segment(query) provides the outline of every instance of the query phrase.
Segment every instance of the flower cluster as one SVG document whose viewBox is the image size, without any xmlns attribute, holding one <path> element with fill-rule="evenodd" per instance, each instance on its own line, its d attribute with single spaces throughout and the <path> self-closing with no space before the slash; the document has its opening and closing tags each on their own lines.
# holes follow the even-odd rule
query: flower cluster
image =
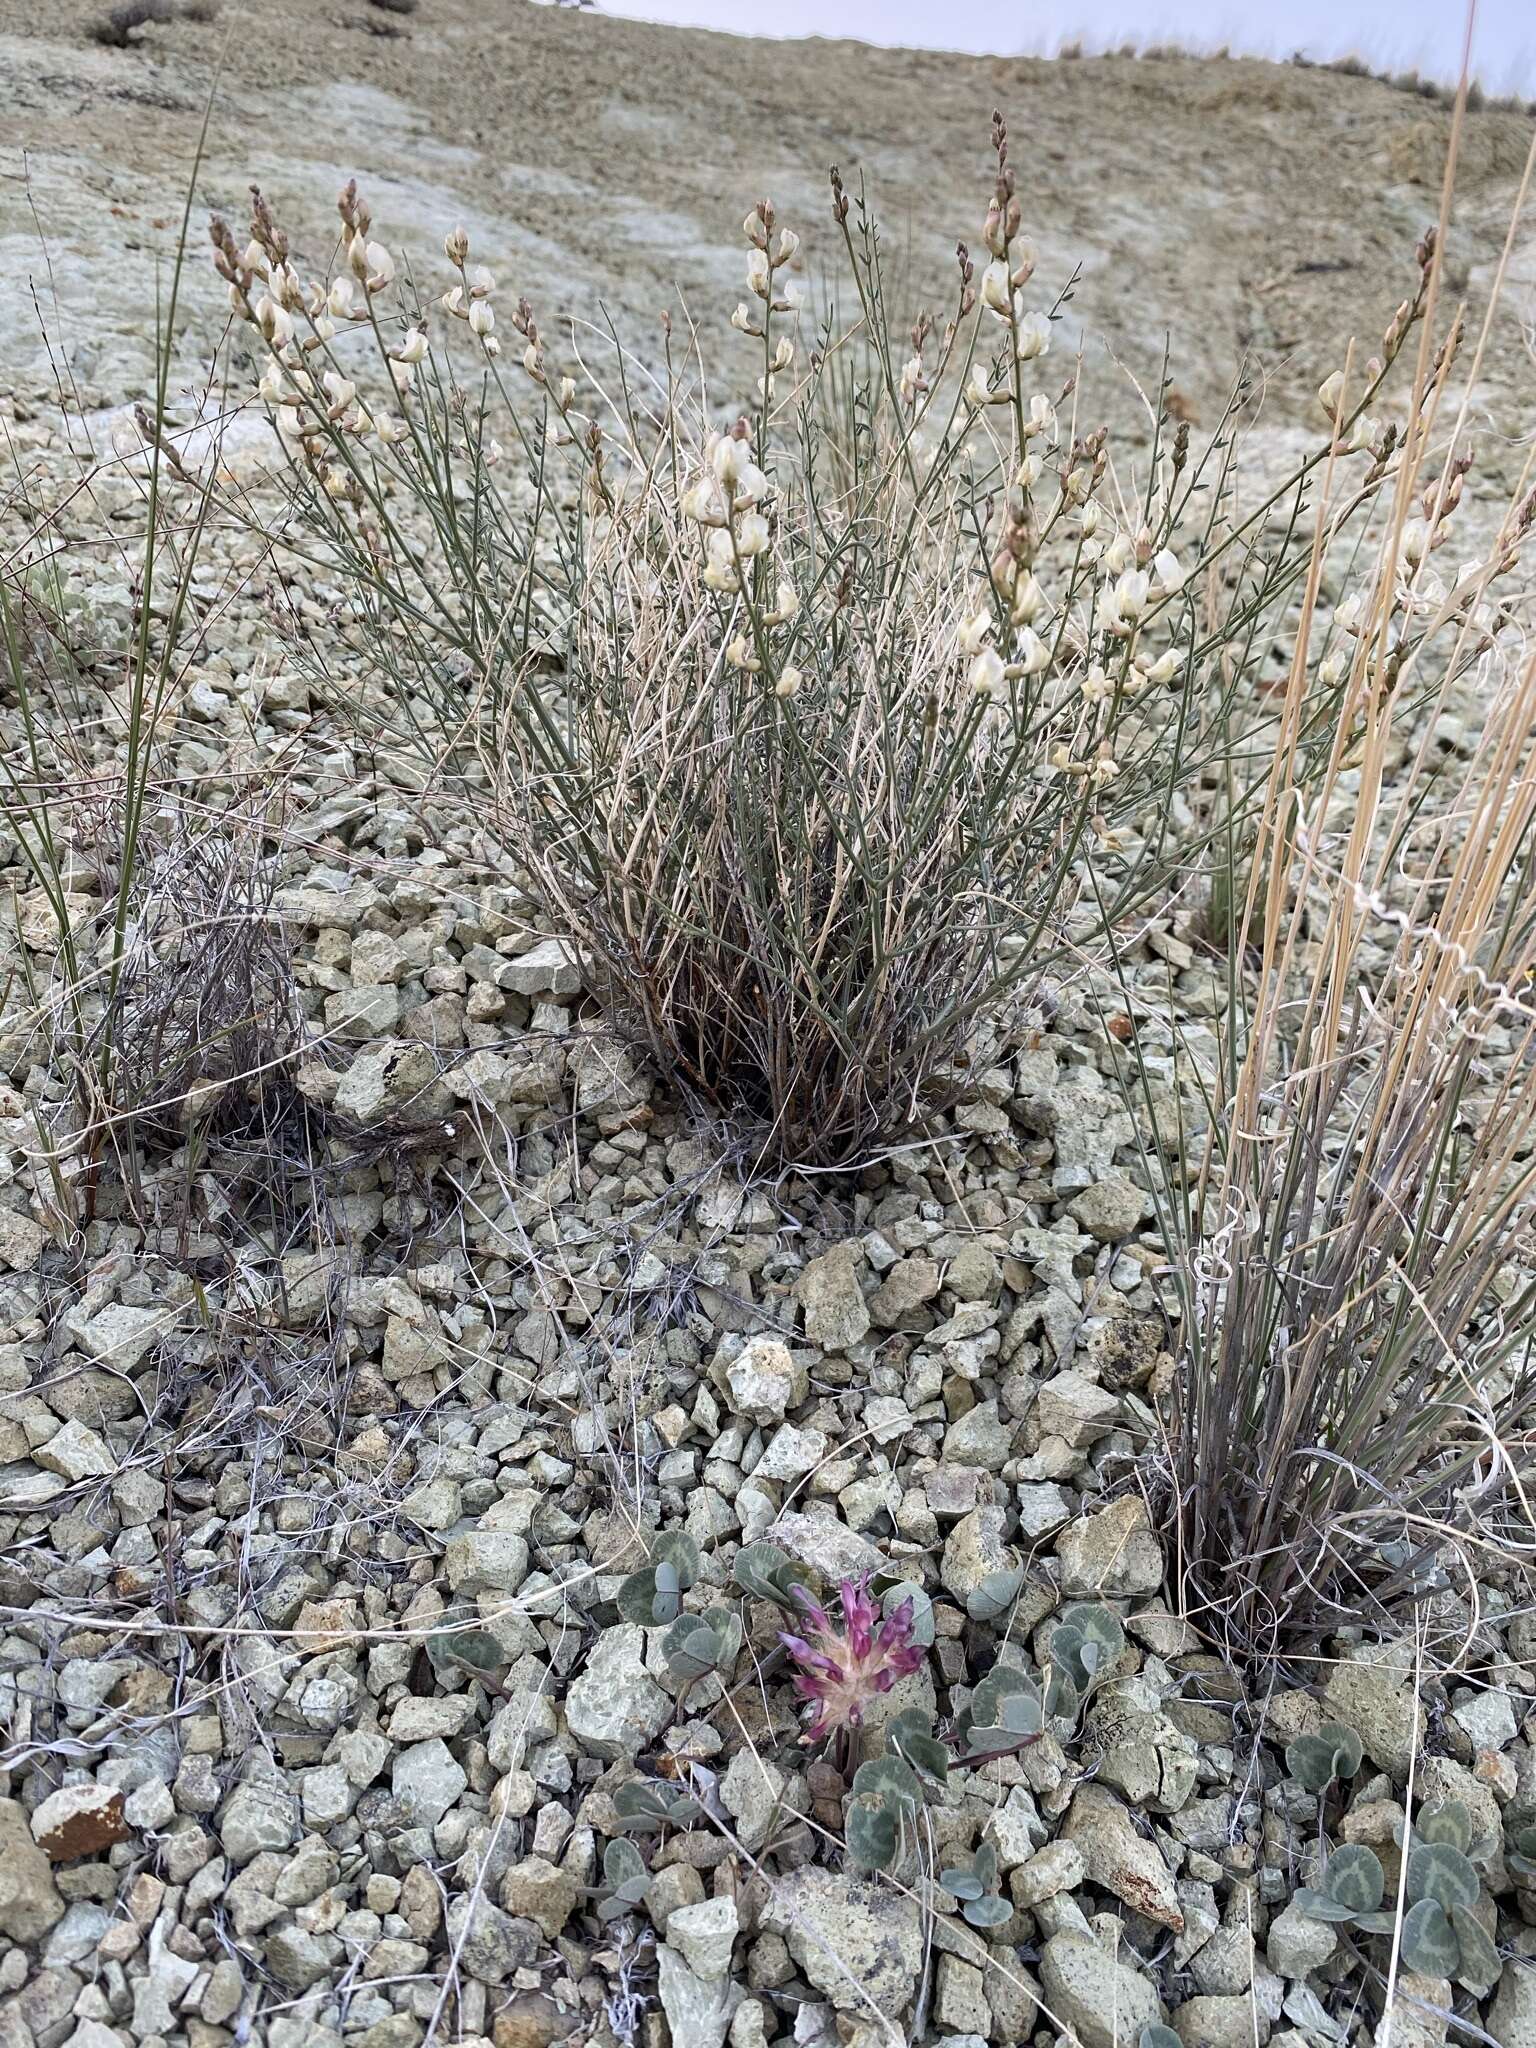
<svg viewBox="0 0 1536 2048">
<path fill-rule="evenodd" d="M 799 236 L 786 227 L 774 239 L 775 213 L 771 200 L 763 199 L 744 217 L 743 231 L 747 238 L 747 285 L 758 306 L 746 301 L 737 304 L 730 323 L 739 331 L 764 341 L 767 366 L 758 381 L 758 394 L 765 404 L 773 397 L 775 375 L 792 367 L 795 355 L 793 340 L 785 333 L 773 338 L 772 315 L 797 315 L 803 299 L 798 282 L 786 274 L 799 253 Z"/>
<path fill-rule="evenodd" d="M 780 1632 L 780 1641 L 797 1667 L 795 1690 L 815 1711 L 801 1738 L 808 1745 L 841 1728 L 858 1728 L 870 1698 L 888 1693 L 897 1680 L 920 1668 L 926 1651 L 914 1641 L 914 1607 L 910 1598 L 904 1600 L 882 1621 L 869 1589 L 869 1574 L 856 1579 L 844 1579 L 839 1588 L 841 1614 L 837 1622 L 802 1588 L 794 1589 L 806 1620 L 805 1635 Z"/>
<path fill-rule="evenodd" d="M 267 353 L 257 392 L 270 408 L 280 438 L 290 453 L 306 459 L 331 497 L 356 498 L 358 484 L 345 462 L 330 460 L 338 433 L 361 441 L 370 436 L 387 446 L 408 438 L 409 428 L 394 412 L 361 400 L 356 383 L 335 361 L 330 345 L 344 329 L 375 325 L 374 301 L 394 283 L 395 264 L 386 246 L 370 237 L 371 218 L 352 180 L 337 200 L 342 226 L 342 264 L 335 278 L 303 284 L 290 263 L 287 240 L 259 189 L 253 188 L 250 240 L 242 251 L 223 219 L 211 222 L 215 267 L 226 282 L 231 308 L 256 329 Z M 416 367 L 428 354 L 425 330 L 413 325 L 386 358 L 395 394 L 403 400 L 411 391 Z"/>
</svg>

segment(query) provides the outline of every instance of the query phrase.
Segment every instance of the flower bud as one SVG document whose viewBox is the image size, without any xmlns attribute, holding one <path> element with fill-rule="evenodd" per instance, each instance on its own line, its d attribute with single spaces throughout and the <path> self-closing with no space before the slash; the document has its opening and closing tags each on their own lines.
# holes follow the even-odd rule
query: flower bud
<svg viewBox="0 0 1536 2048">
<path fill-rule="evenodd" d="M 742 231 L 749 241 L 757 248 L 765 251 L 767 246 L 767 229 L 758 211 L 755 207 L 745 218 L 742 225 Z"/>
<path fill-rule="evenodd" d="M 747 272 L 747 282 L 754 295 L 766 300 L 770 294 L 770 268 L 766 252 L 757 246 L 748 251 Z"/>
<path fill-rule="evenodd" d="M 781 336 L 776 348 L 772 364 L 773 371 L 784 371 L 792 366 L 794 359 L 794 345 L 788 336 Z"/>
<path fill-rule="evenodd" d="M 802 671 L 790 664 L 782 670 L 775 684 L 775 695 L 781 699 L 789 699 L 798 694 L 803 682 Z"/>
<path fill-rule="evenodd" d="M 1331 421 L 1337 421 L 1342 405 L 1345 386 L 1343 369 L 1336 369 L 1324 381 L 1317 391 L 1318 400 L 1324 414 Z"/>
<path fill-rule="evenodd" d="M 456 267 L 462 267 L 466 262 L 469 254 L 470 244 L 467 232 L 462 226 L 458 226 L 446 236 L 444 244 L 445 254 L 448 261 Z"/>
<path fill-rule="evenodd" d="M 1422 561 L 1432 546 L 1431 530 L 1428 522 L 1419 516 L 1405 522 L 1401 530 L 1400 541 L 1401 553 L 1410 564 L 1416 565 Z"/>
<path fill-rule="evenodd" d="M 984 303 L 996 313 L 1007 315 L 1011 302 L 1009 276 L 1007 263 L 998 257 L 988 264 L 982 273 L 981 294 Z"/>
</svg>

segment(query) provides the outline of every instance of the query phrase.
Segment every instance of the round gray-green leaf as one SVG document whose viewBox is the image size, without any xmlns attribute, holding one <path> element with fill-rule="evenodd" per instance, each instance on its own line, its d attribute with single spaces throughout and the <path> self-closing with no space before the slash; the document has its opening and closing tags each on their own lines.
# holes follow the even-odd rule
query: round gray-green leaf
<svg viewBox="0 0 1536 2048">
<path fill-rule="evenodd" d="M 1400 1940 L 1401 1957 L 1410 1969 L 1431 1977 L 1451 1977 L 1459 1967 L 1461 1952 L 1456 1931 L 1437 1901 L 1426 1897 L 1408 1909 L 1403 1919 Z"/>
</svg>

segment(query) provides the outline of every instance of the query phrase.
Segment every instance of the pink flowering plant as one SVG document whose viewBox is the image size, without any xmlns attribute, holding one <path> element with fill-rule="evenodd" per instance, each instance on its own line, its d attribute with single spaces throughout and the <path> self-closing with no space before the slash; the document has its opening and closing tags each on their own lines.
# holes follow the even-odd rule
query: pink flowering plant
<svg viewBox="0 0 1536 2048">
<path fill-rule="evenodd" d="M 795 1601 L 804 1618 L 803 1633 L 780 1631 L 780 1641 L 797 1668 L 794 1687 L 813 1711 L 801 1739 L 807 1744 L 860 1728 L 869 1700 L 889 1692 L 896 1681 L 921 1667 L 926 1651 L 916 1640 L 915 1602 L 907 1596 L 884 1619 L 870 1589 L 870 1574 L 841 1581 L 838 1591 L 840 1612 L 834 1619 L 801 1585 L 793 1588 Z"/>
</svg>

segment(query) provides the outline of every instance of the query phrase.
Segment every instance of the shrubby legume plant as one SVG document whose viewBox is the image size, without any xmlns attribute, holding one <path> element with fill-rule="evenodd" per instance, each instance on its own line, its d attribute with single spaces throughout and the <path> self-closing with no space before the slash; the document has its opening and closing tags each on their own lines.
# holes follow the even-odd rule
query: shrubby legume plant
<svg viewBox="0 0 1536 2048">
<path fill-rule="evenodd" d="M 830 212 L 856 309 L 822 316 L 808 343 L 798 236 L 761 200 L 743 221 L 747 292 L 731 319 L 742 352 L 718 374 L 695 334 L 652 370 L 615 347 L 605 372 L 561 370 L 526 300 L 511 307 L 461 230 L 447 237 L 448 283 L 429 300 L 380 242 L 354 186 L 342 193 L 336 274 L 305 281 L 259 193 L 246 245 L 216 221 L 214 258 L 261 358 L 260 389 L 289 461 L 296 534 L 340 570 L 356 666 L 343 698 L 391 742 L 412 748 L 499 832 L 549 926 L 577 942 L 608 1008 L 695 1102 L 745 1131 L 758 1158 L 848 1165 L 952 1096 L 1009 991 L 1157 892 L 1215 830 L 1239 831 L 1260 790 L 1274 712 L 1253 684 L 1309 564 L 1301 513 L 1311 473 L 1328 458 L 1359 466 L 1326 540 L 1345 537 L 1390 473 L 1392 435 L 1368 411 L 1420 313 L 1423 287 L 1403 306 L 1388 346 L 1296 473 L 1243 510 L 1236 486 L 1243 387 L 1203 449 L 1158 404 L 1145 446 L 1120 452 L 1087 413 L 1076 362 L 1059 367 L 1072 281 L 1042 289 L 1001 117 L 993 117 L 994 184 L 976 254 L 961 244 L 948 314 L 897 330 L 875 216 L 833 171 Z M 1297 744 L 1304 762 L 1326 750 L 1338 675 L 1322 675 Z"/>
</svg>

